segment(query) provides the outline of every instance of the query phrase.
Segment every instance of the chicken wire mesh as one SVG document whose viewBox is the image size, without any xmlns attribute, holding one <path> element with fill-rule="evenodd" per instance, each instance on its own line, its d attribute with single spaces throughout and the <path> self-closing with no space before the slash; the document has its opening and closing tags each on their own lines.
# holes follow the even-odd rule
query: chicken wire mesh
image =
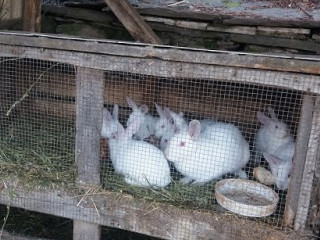
<svg viewBox="0 0 320 240">
<path fill-rule="evenodd" d="M 268 169 L 268 162 L 263 158 L 255 160 L 256 153 L 263 153 L 257 149 L 256 144 L 266 144 L 255 138 L 257 132 L 262 125 L 257 116 L 258 111 L 266 118 L 263 126 L 268 125 L 268 135 L 275 128 L 279 127 L 279 142 L 274 138 L 275 145 L 280 147 L 283 143 L 281 134 L 286 137 L 289 147 L 296 134 L 302 100 L 302 93 L 274 87 L 266 87 L 243 83 L 237 83 L 218 80 L 215 73 L 208 73 L 208 79 L 170 79 L 116 72 L 112 72 L 106 79 L 106 86 L 109 86 L 107 102 L 119 105 L 117 116 L 122 126 L 130 128 L 135 117 L 144 111 L 143 106 L 147 104 L 149 111 L 145 114 L 153 120 L 145 119 L 146 128 L 133 133 L 134 142 L 130 142 L 118 138 L 117 125 L 112 125 L 112 112 L 117 111 L 114 105 L 108 106 L 109 112 L 104 118 L 104 123 L 101 134 L 110 138 L 109 145 L 110 152 L 104 152 L 102 156 L 104 182 L 106 187 L 117 191 L 121 190 L 133 194 L 138 197 L 152 198 L 162 202 L 167 202 L 180 206 L 186 206 L 196 208 L 206 208 L 219 211 L 219 207 L 216 203 L 214 191 L 216 182 L 225 178 L 245 178 L 253 179 L 253 170 L 258 166 Z M 285 195 L 289 181 L 286 166 L 283 171 L 286 176 L 279 177 L 278 187 L 275 180 L 269 184 L 280 196 L 277 210 L 271 217 L 264 219 L 275 224 L 282 224 L 283 213 L 285 206 Z M 168 161 L 166 168 L 170 168 L 170 176 L 159 158 L 154 156 L 154 152 L 149 144 L 155 145 L 163 152 Z M 111 143 L 118 142 L 124 150 L 124 156 L 118 159 Z M 156 186 L 165 187 L 164 191 L 156 188 L 149 190 L 134 186 Z M 274 121 L 267 113 L 268 106 L 275 110 Z M 280 168 L 274 160 L 274 174 Z M 123 178 L 122 174 L 138 179 Z M 150 144 L 140 143 L 135 140 L 143 140 Z M 158 175 L 158 169 L 162 170 L 162 175 Z M 103 150 L 109 148 L 104 145 Z M 207 80 L 212 78 L 217 80 Z M 191 121 L 196 119 L 200 121 Z"/>
<path fill-rule="evenodd" d="M 286 73 L 277 72 L 271 84 L 268 72 L 253 71 L 240 81 L 223 77 L 230 75 L 230 68 L 225 67 L 209 69 L 199 77 L 195 77 L 191 69 L 181 65 L 175 70 L 177 75 L 186 76 L 189 72 L 191 77 L 164 77 L 167 70 L 165 66 L 145 70 L 143 74 L 129 72 L 128 69 L 139 69 L 138 64 L 127 62 L 120 58 L 110 63 L 108 70 L 103 71 L 104 91 L 104 103 L 100 145 L 101 171 L 102 188 L 114 192 L 130 194 L 136 198 L 154 201 L 190 209 L 207 209 L 218 214 L 235 214 L 240 211 L 243 215 L 254 216 L 266 205 L 270 205 L 278 198 L 271 213 L 261 213 L 263 217 L 252 219 L 282 228 L 293 157 L 297 136 L 303 98 L 307 93 L 303 91 L 292 90 L 289 81 L 285 88 L 277 86 L 277 81 L 288 78 Z M 1 147 L 0 157 L 1 179 L 5 181 L 14 177 L 22 184 L 34 188 L 69 189 L 74 187 L 76 178 L 75 153 L 75 108 L 77 66 L 73 65 L 34 59 L 17 59 L 2 57 L 1 62 Z M 230 204 L 231 212 L 224 210 L 218 203 L 215 194 L 217 182 L 223 179 L 239 179 L 260 180 L 264 186 L 247 184 L 246 180 L 240 180 L 235 186 L 229 183 L 221 190 L 224 196 L 239 203 L 229 202 L 223 197 L 222 202 Z M 178 231 L 185 232 L 188 227 L 188 223 L 182 223 Z M 311 87 L 315 80 L 311 77 L 305 84 Z M 82 59 L 75 56 L 73 61 L 81 65 Z M 107 57 L 99 56 L 98 61 L 108 61 Z M 24 201 L 37 201 L 37 195 Z M 251 83 L 253 78 L 259 79 L 260 84 Z M 93 75 L 87 74 L 86 78 L 91 79 Z M 262 84 L 268 82 L 268 87 Z"/>
</svg>

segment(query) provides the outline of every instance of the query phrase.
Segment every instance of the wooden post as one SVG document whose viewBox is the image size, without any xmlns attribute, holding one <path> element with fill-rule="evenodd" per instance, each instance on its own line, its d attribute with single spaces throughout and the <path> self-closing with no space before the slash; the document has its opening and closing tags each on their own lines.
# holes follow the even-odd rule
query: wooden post
<svg viewBox="0 0 320 240">
<path fill-rule="evenodd" d="M 307 154 L 301 182 L 300 191 L 298 199 L 297 211 L 295 219 L 294 228 L 296 230 L 300 230 L 306 227 L 307 218 L 309 214 L 309 210 L 310 202 L 312 191 L 312 187 L 316 164 L 318 151 L 320 142 L 319 143 L 320 131 L 320 97 L 316 97 L 313 113 L 310 136 L 308 143 L 308 150 Z"/>
<path fill-rule="evenodd" d="M 162 44 L 162 41 L 160 39 L 138 13 L 130 4 L 127 0 L 104 0 L 119 20 L 134 38 L 135 40 L 146 43 L 158 44 Z"/>
<path fill-rule="evenodd" d="M 73 221 L 73 240 L 96 240 L 100 239 L 101 233 L 101 229 L 100 225 L 90 223 L 79 221 Z"/>
<path fill-rule="evenodd" d="M 75 156 L 78 172 L 78 177 L 77 182 L 80 184 L 89 185 L 96 187 L 100 185 L 100 135 L 102 123 L 103 96 L 104 82 L 104 72 L 100 70 L 78 67 L 77 71 L 76 82 L 76 131 Z M 74 240 L 100 240 L 100 226 L 97 225 L 75 220 L 74 223 Z"/>
<path fill-rule="evenodd" d="M 40 32 L 41 30 L 41 10 L 42 0 L 26 0 L 24 1 L 23 20 L 23 29 L 24 31 L 35 32 Z"/>
<path fill-rule="evenodd" d="M 296 214 L 301 183 L 303 168 L 304 170 L 305 161 L 308 149 L 308 143 L 311 130 L 312 118 L 313 111 L 314 107 L 314 97 L 309 95 L 305 95 L 303 99 L 301 114 L 298 131 L 297 141 L 295 150 L 295 154 L 293 158 L 293 165 L 291 173 L 291 179 L 287 195 L 284 216 L 284 222 L 286 226 L 292 226 Z"/>
</svg>

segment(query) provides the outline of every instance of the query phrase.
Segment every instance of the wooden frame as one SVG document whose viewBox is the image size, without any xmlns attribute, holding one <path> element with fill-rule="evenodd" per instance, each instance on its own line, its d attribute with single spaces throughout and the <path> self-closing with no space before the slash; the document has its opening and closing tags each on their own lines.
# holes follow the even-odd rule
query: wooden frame
<svg viewBox="0 0 320 240">
<path fill-rule="evenodd" d="M 67 38 L 47 35 L 0 32 L 0 51 L 2 56 L 17 58 L 30 58 L 55 61 L 74 65 L 80 69 L 89 69 L 97 73 L 102 70 L 123 71 L 123 63 L 126 63 L 125 71 L 140 74 L 155 76 L 187 78 L 208 78 L 206 71 L 220 72 L 214 77 L 231 81 L 251 83 L 280 87 L 302 91 L 311 96 L 320 94 L 320 62 L 318 57 L 298 56 L 274 56 L 217 51 L 207 51 L 151 45 Z M 94 201 L 96 205 L 94 208 L 90 202 L 84 208 L 78 209 L 76 199 L 68 199 L 68 193 L 48 192 L 36 191 L 32 193 L 16 188 L 19 197 L 9 198 L 6 194 L 6 189 L 1 189 L 0 199 L 1 203 L 65 217 L 92 223 L 89 227 L 95 228 L 95 224 L 118 227 L 168 239 L 184 239 L 183 232 L 178 232 L 176 222 L 183 221 L 191 230 L 195 227 L 199 230 L 187 233 L 198 239 L 205 238 L 214 234 L 220 239 L 229 239 L 236 235 L 238 239 L 270 239 L 270 235 L 275 239 L 304 239 L 291 229 L 285 234 L 276 230 L 274 235 L 270 231 L 266 234 L 264 229 L 257 230 L 250 238 L 244 233 L 240 231 L 237 221 L 226 221 L 230 229 L 237 229 L 236 232 L 220 232 L 217 228 L 220 215 L 206 211 L 184 210 L 162 204 L 155 206 L 142 200 L 133 199 L 129 196 L 121 194 L 106 192 L 103 198 L 98 197 Z M 296 180 L 305 183 L 300 189 L 300 193 L 298 199 L 293 200 L 297 210 L 293 212 L 295 218 L 295 230 L 305 229 L 307 215 L 302 214 L 308 207 L 305 202 L 309 203 L 312 186 L 313 173 L 310 169 L 316 164 L 317 150 L 320 142 L 314 140 L 319 138 L 319 129 L 315 128 L 310 130 L 311 134 L 307 140 L 308 146 L 312 151 L 305 151 L 305 145 L 301 146 L 302 153 L 295 157 L 295 161 L 306 158 L 306 167 Z M 319 120 L 319 107 L 315 107 L 305 98 L 304 103 L 307 116 L 300 127 L 301 131 L 307 131 L 311 112 L 315 113 L 312 119 L 312 126 L 318 126 Z M 154 228 L 150 225 L 144 226 L 150 214 L 161 223 Z M 245 220 L 239 225 L 246 226 L 250 230 L 256 221 Z M 90 139 L 96 143 L 100 132 L 94 131 Z M 100 91 L 97 96 L 97 104 L 102 105 L 101 98 L 104 92 Z M 77 113 L 81 113 L 85 105 L 77 104 Z M 88 81 L 92 84 L 99 84 L 91 88 L 100 86 L 102 81 Z M 80 114 L 77 118 L 80 129 L 84 123 L 79 119 Z M 82 91 L 83 96 L 90 91 L 90 87 Z M 101 120 L 101 115 L 100 120 L 96 118 L 96 130 Z M 93 166 L 99 161 L 93 156 Z M 98 185 L 99 179 L 89 182 Z M 55 211 L 58 203 L 60 212 Z M 84 182 L 88 183 L 88 178 L 84 178 Z M 305 137 L 304 132 L 300 132 L 301 136 Z M 160 69 L 164 69 L 160 73 L 156 71 Z M 39 200 L 33 197 L 39 195 Z M 284 72 L 279 76 L 278 71 Z M 288 199 L 287 204 L 292 200 Z"/>
</svg>

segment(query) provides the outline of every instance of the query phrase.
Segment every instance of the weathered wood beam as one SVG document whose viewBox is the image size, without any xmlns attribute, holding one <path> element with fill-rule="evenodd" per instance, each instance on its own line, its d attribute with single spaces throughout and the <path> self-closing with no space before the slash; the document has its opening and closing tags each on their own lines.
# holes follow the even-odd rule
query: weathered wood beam
<svg viewBox="0 0 320 240">
<path fill-rule="evenodd" d="M 319 126 L 320 118 L 320 97 L 316 96 L 315 99 L 315 103 L 313 112 L 311 128 L 310 135 L 308 143 L 308 151 L 306 157 L 301 183 L 296 216 L 294 224 L 294 229 L 297 230 L 305 229 L 310 208 L 309 209 L 311 198 L 311 194 L 313 194 L 312 190 L 312 186 L 315 172 L 316 172 L 316 164 L 318 160 L 319 162 L 318 155 L 318 151 L 320 143 L 320 124 Z"/>
<path fill-rule="evenodd" d="M 86 221 L 90 223 L 119 228 L 165 239 L 211 239 L 214 235 L 214 239 L 225 240 L 233 239 L 242 240 L 311 240 L 312 238 L 306 234 L 302 235 L 298 232 L 288 229 L 284 230 L 277 227 L 273 227 L 262 221 L 238 216 L 225 212 L 218 212 L 206 210 L 179 208 L 168 204 L 164 204 L 136 199 L 129 195 L 109 192 L 103 192 L 78 196 L 76 197 L 61 190 L 52 191 L 46 190 L 31 191 L 15 185 L 11 187 L 0 189 L 0 202 L 3 204 L 9 204 L 13 207 L 22 207 L 25 209 L 67 218 L 75 219 L 79 221 Z M 5 186 L 11 186 L 7 181 Z"/>
<path fill-rule="evenodd" d="M 76 76 L 76 130 L 75 153 L 75 159 L 78 172 L 77 183 L 91 186 L 91 185 L 96 187 L 100 185 L 100 135 L 102 123 L 103 94 L 104 84 L 104 75 L 103 71 L 79 67 L 78 66 Z M 73 240 L 99 240 L 101 233 L 101 226 L 86 222 L 74 220 L 74 231 Z"/>
<path fill-rule="evenodd" d="M 71 18 L 84 20 L 91 21 L 95 23 L 107 24 L 113 21 L 115 17 L 110 13 L 108 13 L 97 11 L 85 9 L 63 7 L 59 6 L 47 5 L 43 5 L 42 8 L 42 12 L 45 14 L 52 14 L 56 16 L 62 17 L 66 17 Z"/>
<path fill-rule="evenodd" d="M 74 54 L 79 54 L 75 52 L 84 52 L 90 55 L 95 53 L 102 54 L 106 54 L 116 56 L 128 56 L 136 58 L 141 58 L 148 60 L 147 58 L 158 59 L 188 63 L 200 63 L 212 65 L 234 66 L 235 67 L 274 70 L 288 72 L 295 72 L 311 74 L 320 74 L 320 60 L 319 56 L 282 56 L 259 54 L 250 54 L 234 52 L 214 51 L 182 49 L 174 47 L 166 46 L 157 47 L 155 46 L 151 47 L 147 45 L 130 43 L 114 43 L 103 40 L 99 41 L 94 40 L 90 41 L 77 38 L 72 40 L 68 37 L 44 34 L 35 35 L 16 33 L 0 32 L 0 44 L 6 44 L 1 48 L 9 47 L 6 52 L 4 48 L 3 54 L 11 51 L 17 55 L 29 54 L 27 50 L 22 50 L 23 46 L 41 48 L 45 48 L 47 52 L 51 49 L 62 50 L 64 54 L 69 54 L 64 51 L 75 51 Z M 61 56 L 56 58 L 58 62 L 69 61 L 73 59 L 61 59 Z M 40 51 L 42 53 L 34 56 L 43 56 L 48 55 L 46 52 Z M 54 58 L 59 55 L 53 54 L 52 59 Z M 82 62 L 86 63 L 86 57 Z M 38 52 L 38 49 L 33 50 Z M 9 45 L 16 45 L 14 47 Z"/>
<path fill-rule="evenodd" d="M 208 21 L 223 25 L 263 26 L 278 27 L 296 27 L 311 28 L 315 28 L 319 27 L 318 19 L 303 18 L 299 18 L 293 19 L 291 14 L 295 9 L 289 9 L 287 16 L 280 16 L 277 18 L 270 18 L 261 16 L 261 18 L 257 18 L 257 14 L 243 13 L 236 15 L 235 13 L 231 13 L 220 11 L 215 12 L 217 13 L 209 13 L 189 11 L 181 10 L 177 10 L 166 8 L 141 8 L 137 11 L 142 15 L 144 15 L 173 18 L 175 19 L 182 18 L 180 19 L 201 20 Z"/>
<path fill-rule="evenodd" d="M 300 40 L 290 39 L 272 37 L 264 36 L 257 36 L 237 34 L 238 35 L 232 34 L 230 34 L 230 39 L 236 42 L 243 43 L 268 46 L 289 48 L 307 51 L 314 52 L 319 54 L 320 52 L 320 44 L 315 42 L 310 41 L 308 42 Z"/>
<path fill-rule="evenodd" d="M 305 163 L 305 161 L 308 149 L 308 143 L 311 130 L 312 122 L 312 117 L 314 105 L 314 96 L 309 95 L 305 95 L 303 99 L 302 107 L 300 117 L 297 137 L 296 141 L 296 145 L 295 154 L 293 158 L 293 167 L 292 167 L 290 184 L 286 198 L 286 202 L 284 216 L 284 222 L 286 226 L 292 227 L 296 215 L 300 190 L 301 183 L 302 179 L 302 175 Z"/>
<path fill-rule="evenodd" d="M 161 40 L 153 31 L 138 13 L 130 4 L 127 0 L 104 0 L 118 18 L 119 20 L 125 27 L 133 37 L 135 39 L 140 42 L 156 44 L 162 44 Z"/>
<path fill-rule="evenodd" d="M 42 0 L 31 0 L 27 1 L 24 1 L 23 22 L 23 29 L 24 31 L 35 32 L 40 32 L 41 30 L 41 10 Z"/>
<path fill-rule="evenodd" d="M 0 51 L 2 56 L 32 58 L 43 60 L 53 61 L 86 67 L 108 71 L 122 71 L 124 70 L 133 74 L 139 74 L 170 78 L 188 79 L 197 78 L 197 79 L 229 81 L 243 83 L 285 88 L 313 93 L 320 93 L 320 86 L 316 82 L 320 81 L 320 76 L 289 73 L 284 72 L 280 74 L 276 71 L 269 71 L 272 69 L 278 69 L 276 65 L 278 59 L 280 68 L 289 68 L 296 71 L 301 68 L 305 64 L 310 63 L 311 67 L 316 67 L 309 61 L 297 62 L 294 60 L 265 57 L 260 58 L 254 55 L 230 54 L 215 54 L 211 53 L 205 54 L 201 54 L 201 52 L 191 51 L 158 49 L 158 51 L 154 48 L 144 48 L 144 57 L 137 57 L 139 48 L 128 48 L 128 46 L 122 45 L 125 54 L 132 53 L 132 55 L 127 57 L 123 56 L 117 56 L 68 51 L 63 50 L 61 51 L 48 49 L 36 48 L 20 47 L 0 44 Z M 113 48 L 121 49 L 121 45 L 113 45 Z M 82 45 L 83 49 L 87 49 L 87 45 Z M 207 74 L 211 72 L 216 74 L 210 76 Z M 162 60 L 157 58 L 157 56 L 165 58 Z M 230 68 L 228 64 L 236 66 Z M 319 73 L 320 68 L 315 69 Z M 305 69 L 300 72 L 307 72 Z M 295 64 L 296 69 L 292 69 Z M 186 70 L 181 71 L 182 67 Z M 257 69 L 248 69 L 249 67 Z M 268 70 L 259 70 L 267 68 Z M 78 62 L 81 58 L 81 63 Z M 244 60 L 241 63 L 240 59 Z M 67 46 L 68 44 L 62 45 Z"/>
</svg>

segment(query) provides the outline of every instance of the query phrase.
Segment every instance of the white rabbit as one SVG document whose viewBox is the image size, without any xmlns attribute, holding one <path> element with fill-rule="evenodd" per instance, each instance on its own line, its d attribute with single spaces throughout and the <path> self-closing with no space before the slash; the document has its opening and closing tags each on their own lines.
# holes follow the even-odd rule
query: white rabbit
<svg viewBox="0 0 320 240">
<path fill-rule="evenodd" d="M 235 172 L 242 176 L 246 175 L 242 169 L 247 163 L 250 157 L 249 146 L 238 129 L 233 124 L 220 123 L 216 123 L 207 127 L 206 131 L 210 131 L 210 134 L 200 134 L 201 130 L 201 126 L 200 122 L 196 120 L 192 120 L 189 124 L 188 129 L 180 132 L 172 137 L 165 150 L 165 154 L 168 159 L 173 162 L 176 168 L 184 177 L 181 181 L 185 183 L 190 183 L 192 180 L 194 184 L 203 184 L 212 180 L 217 179 L 228 173 Z"/>
<path fill-rule="evenodd" d="M 137 104 L 128 97 L 126 99 L 128 104 L 131 108 L 133 111 L 130 115 L 127 121 L 127 126 L 131 125 L 135 120 L 135 119 L 139 118 L 141 122 L 139 130 L 135 133 L 134 137 L 139 140 L 142 140 L 147 138 L 155 133 L 155 125 L 158 119 L 154 117 L 149 114 L 148 113 L 149 110 L 147 105 L 144 104 L 139 107 L 138 108 Z"/>
<path fill-rule="evenodd" d="M 158 120 L 155 125 L 155 136 L 160 139 L 160 149 L 163 150 L 166 148 L 168 142 L 172 137 L 174 134 L 178 132 L 178 129 L 174 123 L 173 119 L 171 115 L 172 114 L 176 114 L 167 108 L 163 110 L 160 106 L 155 103 L 156 109 L 158 113 L 160 118 Z M 183 113 L 181 112 L 177 115 L 182 118 L 183 118 Z"/>
<path fill-rule="evenodd" d="M 288 188 L 290 180 L 290 176 L 292 165 L 292 160 L 294 153 L 295 148 L 295 144 L 292 140 L 279 149 L 273 154 L 263 153 L 263 155 L 268 163 L 271 171 L 275 178 L 276 185 L 278 189 L 283 190 L 289 189 Z"/>
<path fill-rule="evenodd" d="M 168 143 L 173 136 L 178 133 L 182 131 L 186 131 L 188 127 L 188 123 L 187 122 L 183 117 L 183 113 L 181 112 L 177 114 L 178 113 L 173 112 L 166 108 L 165 108 L 163 112 L 167 119 L 169 119 L 171 123 L 173 120 L 171 131 L 166 131 L 166 133 L 161 139 L 160 143 L 160 147 L 163 151 L 167 147 Z M 199 121 L 201 125 L 201 133 L 205 133 L 206 128 L 216 123 L 216 121 L 209 119 L 204 119 Z"/>
<path fill-rule="evenodd" d="M 266 116 L 264 113 L 260 112 L 257 113 L 258 118 L 262 125 L 257 132 L 255 139 L 254 149 L 255 155 L 254 160 L 256 164 L 261 163 L 262 153 L 274 154 L 280 147 L 290 142 L 293 142 L 293 138 L 289 130 L 288 126 L 284 122 L 279 120 L 275 114 L 273 109 L 269 106 L 268 111 L 271 117 Z"/>
<path fill-rule="evenodd" d="M 102 125 L 101 136 L 105 138 L 110 138 L 112 134 L 116 132 L 117 131 L 119 126 L 123 127 L 122 126 L 119 121 L 118 118 L 118 114 L 119 108 L 117 104 L 115 104 L 113 110 L 113 115 L 109 112 L 107 108 L 104 108 L 103 111 L 103 120 Z"/>
<path fill-rule="evenodd" d="M 132 137 L 138 130 L 140 126 L 140 118 L 135 118 L 128 126 L 126 130 L 122 127 L 109 139 L 110 156 L 116 173 L 124 174 L 124 180 L 129 184 L 144 187 L 166 187 L 171 181 L 169 165 L 162 151 L 156 147 L 144 141 L 133 140 Z"/>
</svg>

